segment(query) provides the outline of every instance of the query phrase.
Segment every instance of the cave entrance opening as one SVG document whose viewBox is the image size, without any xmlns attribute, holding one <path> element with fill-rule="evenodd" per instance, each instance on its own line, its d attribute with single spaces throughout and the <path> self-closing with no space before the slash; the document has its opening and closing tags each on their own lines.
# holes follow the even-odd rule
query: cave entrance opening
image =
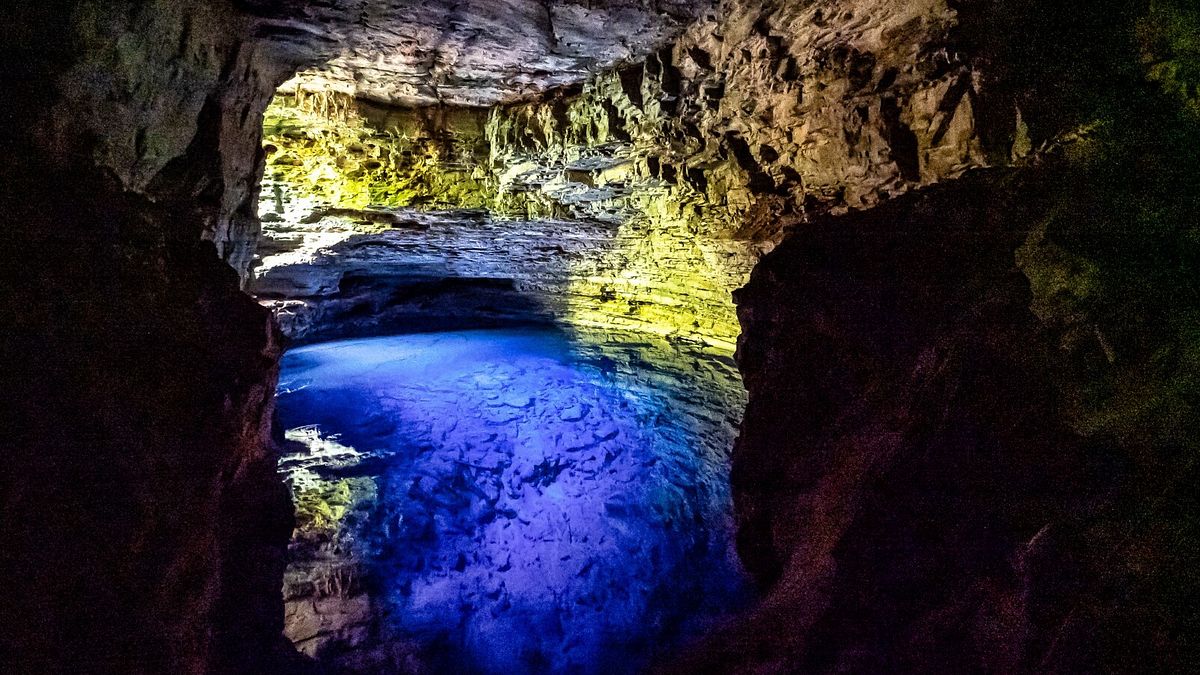
<svg viewBox="0 0 1200 675">
<path fill-rule="evenodd" d="M 295 95 L 273 106 L 266 119 L 267 168 L 259 207 L 265 230 L 249 288 L 277 317 L 294 344 L 282 364 L 276 415 L 286 440 L 280 468 L 291 489 L 298 516 L 285 578 L 286 634 L 302 651 L 352 670 L 466 672 L 636 672 L 744 608 L 750 587 L 735 555 L 728 463 L 745 397 L 727 334 L 705 336 L 697 315 L 711 313 L 697 283 L 672 278 L 687 261 L 661 265 L 657 253 L 685 248 L 682 240 L 619 220 L 501 209 L 488 181 L 486 122 L 479 111 L 382 111 L 348 102 L 301 107 Z"/>
</svg>

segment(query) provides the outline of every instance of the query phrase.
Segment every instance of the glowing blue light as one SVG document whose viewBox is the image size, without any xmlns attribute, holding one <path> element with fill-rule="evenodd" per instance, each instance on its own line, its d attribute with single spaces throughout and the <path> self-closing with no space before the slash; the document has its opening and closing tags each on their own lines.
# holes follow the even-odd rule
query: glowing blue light
<svg viewBox="0 0 1200 675">
<path fill-rule="evenodd" d="M 708 420 L 681 403 L 698 392 L 663 391 L 661 378 L 648 386 L 638 373 L 583 359 L 577 345 L 557 331 L 524 329 L 411 335 L 345 341 L 298 348 L 284 358 L 278 413 L 287 428 L 317 425 L 321 435 L 373 458 L 377 496 L 364 522 L 349 523 L 348 545 L 380 584 L 379 595 L 390 608 L 389 630 L 425 646 L 437 666 L 457 672 L 631 672 L 738 605 L 745 593 L 731 550 L 726 457 L 705 449 L 726 422 Z"/>
</svg>

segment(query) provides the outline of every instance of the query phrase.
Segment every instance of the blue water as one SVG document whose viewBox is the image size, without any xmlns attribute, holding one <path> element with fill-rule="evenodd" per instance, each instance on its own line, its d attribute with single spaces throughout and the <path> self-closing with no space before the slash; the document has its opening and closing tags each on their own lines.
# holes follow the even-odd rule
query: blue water
<svg viewBox="0 0 1200 675">
<path fill-rule="evenodd" d="M 371 629 L 376 639 L 405 641 L 438 672 L 533 672 L 632 673 L 669 654 L 745 603 L 747 589 L 732 552 L 727 456 L 740 403 L 736 375 L 726 366 L 658 343 L 586 341 L 551 329 L 521 329 L 408 335 L 334 342 L 293 349 L 283 360 L 277 413 L 290 438 L 303 441 L 283 463 L 297 489 L 346 485 L 352 506 L 343 514 L 332 511 L 338 533 L 325 542 L 320 555 L 350 558 L 365 571 L 367 588 L 380 617 Z"/>
</svg>

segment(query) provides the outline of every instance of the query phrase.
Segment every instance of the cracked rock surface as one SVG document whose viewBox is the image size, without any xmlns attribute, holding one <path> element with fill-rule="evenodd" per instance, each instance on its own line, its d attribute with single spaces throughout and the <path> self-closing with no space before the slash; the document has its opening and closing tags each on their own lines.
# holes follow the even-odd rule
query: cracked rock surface
<svg viewBox="0 0 1200 675">
<path fill-rule="evenodd" d="M 330 0 L 318 3 L 265 3 L 258 31 L 296 62 L 313 64 L 284 86 L 315 92 L 335 91 L 374 101 L 409 106 L 433 105 L 486 106 L 535 96 L 551 88 L 579 83 L 594 71 L 643 57 L 669 40 L 710 3 L 705 0 L 609 0 L 433 0 L 410 2 L 403 0 Z"/>
</svg>

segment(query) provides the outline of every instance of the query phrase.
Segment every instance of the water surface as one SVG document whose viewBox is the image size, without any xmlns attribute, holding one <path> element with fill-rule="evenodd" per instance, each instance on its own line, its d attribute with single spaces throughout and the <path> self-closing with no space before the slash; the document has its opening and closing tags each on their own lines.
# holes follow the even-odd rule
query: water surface
<svg viewBox="0 0 1200 675">
<path fill-rule="evenodd" d="M 569 335 L 554 329 L 515 329 L 407 335 L 323 343 L 290 350 L 283 362 L 277 406 L 293 450 L 282 463 L 297 499 L 300 521 L 288 575 L 289 633 L 306 651 L 387 650 L 379 645 L 400 644 L 441 672 L 633 672 L 737 609 L 745 598 L 745 583 L 732 553 L 727 457 L 743 402 L 740 384 L 728 359 L 697 346 L 626 334 Z"/>
</svg>

